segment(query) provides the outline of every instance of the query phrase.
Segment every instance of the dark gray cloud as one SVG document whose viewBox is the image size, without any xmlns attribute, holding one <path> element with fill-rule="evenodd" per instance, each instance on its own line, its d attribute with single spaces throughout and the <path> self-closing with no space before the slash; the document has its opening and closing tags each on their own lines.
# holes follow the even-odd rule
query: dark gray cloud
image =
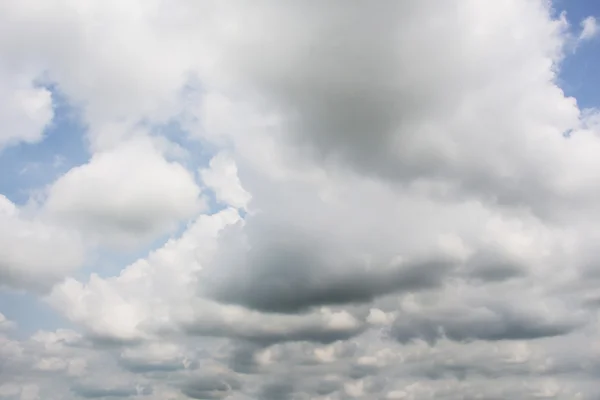
<svg viewBox="0 0 600 400">
<path fill-rule="evenodd" d="M 145 362 L 141 360 L 125 359 L 120 359 L 120 365 L 125 369 L 134 373 L 162 372 L 171 372 L 180 370 L 185 368 L 184 363 L 176 361 L 154 362 L 149 361 Z"/>
<path fill-rule="evenodd" d="M 323 396 L 331 394 L 341 389 L 342 387 L 341 382 L 334 380 L 320 380 L 317 384 L 313 392 L 318 395 Z"/>
<path fill-rule="evenodd" d="M 123 346 L 135 346 L 141 344 L 142 340 L 138 338 L 132 338 L 134 339 L 116 337 L 113 335 L 102 335 L 92 332 L 86 332 L 86 338 L 90 341 L 85 345 L 92 345 L 98 347 L 98 348 L 113 349 L 119 348 Z"/>
<path fill-rule="evenodd" d="M 294 313 L 302 312 L 317 306 L 369 302 L 380 296 L 388 294 L 432 289 L 440 285 L 454 266 L 452 260 L 432 257 L 397 263 L 390 266 L 376 265 L 369 267 L 363 262 L 354 261 L 347 264 L 343 261 L 332 259 L 315 239 L 296 234 L 291 230 L 276 233 L 264 242 L 259 243 L 247 253 L 233 257 L 225 257 L 214 268 L 219 270 L 220 279 L 209 275 L 204 289 L 220 301 L 237 304 L 265 312 Z"/>
<path fill-rule="evenodd" d="M 356 364 L 351 365 L 348 372 L 348 376 L 353 379 L 360 379 L 364 378 L 368 376 L 376 375 L 379 371 L 379 367 L 375 365 L 364 365 L 354 363 Z"/>
<path fill-rule="evenodd" d="M 208 400 L 225 398 L 242 388 L 241 381 L 233 374 L 224 374 L 205 373 L 190 379 L 182 385 L 181 392 L 187 396 L 196 399 L 204 399 Z"/>
<path fill-rule="evenodd" d="M 252 374 L 260 372 L 260 369 L 255 357 L 256 357 L 256 352 L 264 348 L 253 343 L 250 343 L 241 341 L 235 343 L 227 358 L 227 363 L 230 369 L 235 372 L 245 374 Z"/>
<path fill-rule="evenodd" d="M 294 255 L 282 253 L 281 258 L 269 261 L 270 272 L 253 275 L 254 282 L 246 280 L 242 285 L 232 285 L 219 299 L 223 301 L 230 301 L 263 311 L 274 312 L 300 312 L 316 306 L 366 302 L 373 301 L 376 297 L 395 292 L 429 289 L 438 286 L 449 269 L 449 264 L 435 261 L 389 268 L 389 271 L 359 270 L 332 275 L 316 273 L 311 275 L 313 268 L 319 269 L 319 265 L 310 264 L 309 260 L 293 259 Z M 303 264 L 306 260 L 309 264 Z M 320 271 L 326 271 L 325 267 Z"/>
<path fill-rule="evenodd" d="M 290 400 L 294 397 L 292 397 L 296 390 L 293 383 L 286 381 L 280 382 L 274 381 L 266 383 L 260 388 L 259 395 L 261 399 L 268 400 Z M 295 378 L 291 376 L 287 376 L 287 380 L 293 379 Z"/>
<path fill-rule="evenodd" d="M 400 313 L 391 329 L 392 336 L 402 343 L 417 339 L 421 339 L 433 344 L 442 337 L 457 341 L 487 340 L 491 341 L 506 340 L 527 340 L 564 335 L 581 326 L 581 322 L 575 319 L 565 318 L 557 319 L 523 311 L 515 306 L 505 304 L 498 306 L 485 306 L 444 311 L 439 312 L 435 311 L 425 312 L 419 315 L 415 315 Z"/>
<path fill-rule="evenodd" d="M 465 266 L 466 277 L 485 282 L 498 282 L 525 276 L 527 272 L 527 266 L 515 260 L 512 260 L 504 254 L 498 251 L 482 250 L 470 257 Z"/>
<path fill-rule="evenodd" d="M 361 324 L 340 328 L 328 326 L 317 320 L 313 322 L 308 322 L 295 326 L 287 326 L 280 329 L 264 329 L 253 325 L 243 326 L 229 326 L 222 324 L 203 323 L 201 320 L 184 326 L 185 331 L 191 335 L 240 339 L 263 346 L 281 342 L 296 341 L 311 341 L 323 343 L 330 343 L 335 341 L 348 339 L 357 335 L 365 330 L 366 326 Z"/>
</svg>

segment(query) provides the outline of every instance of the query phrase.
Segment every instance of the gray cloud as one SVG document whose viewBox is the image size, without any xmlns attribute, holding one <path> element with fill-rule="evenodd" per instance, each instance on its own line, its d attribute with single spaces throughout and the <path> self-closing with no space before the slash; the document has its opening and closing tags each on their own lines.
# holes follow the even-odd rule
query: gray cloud
<svg viewBox="0 0 600 400">
<path fill-rule="evenodd" d="M 500 340 L 527 340 L 564 335 L 574 330 L 580 326 L 580 321 L 566 318 L 557 320 L 504 305 L 490 307 L 468 308 L 436 313 L 432 312 L 414 315 L 400 313 L 396 319 L 391 331 L 392 336 L 404 343 L 419 338 L 433 344 L 442 337 L 458 341 L 487 340 L 495 341 Z"/>
<path fill-rule="evenodd" d="M 267 400 L 291 400 L 293 395 L 295 391 L 294 385 L 289 382 L 268 382 L 263 385 L 260 389 L 259 394 L 260 398 Z M 288 379 L 292 379 L 294 378 L 288 375 Z"/>
<path fill-rule="evenodd" d="M 120 361 L 121 366 L 126 369 L 132 372 L 137 373 L 160 372 L 171 372 L 179 370 L 186 368 L 183 363 L 175 361 L 169 362 L 147 362 L 132 360 L 125 359 Z"/>
<path fill-rule="evenodd" d="M 241 388 L 241 383 L 234 375 L 228 374 L 216 374 L 208 373 L 193 378 L 189 380 L 182 386 L 181 390 L 185 395 L 195 399 L 222 399 L 227 397 Z"/>
<path fill-rule="evenodd" d="M 265 5 L 266 12 L 253 9 L 254 20 L 239 27 L 248 29 L 248 36 L 231 44 L 223 65 L 232 68 L 239 82 L 261 92 L 271 106 L 285 116 L 289 142 L 298 151 L 306 150 L 319 163 L 341 165 L 369 176 L 404 183 L 422 179 L 442 183 L 447 190 L 464 198 L 465 194 L 493 203 L 529 206 L 550 217 L 556 205 L 566 206 L 568 201 L 581 201 L 580 195 L 574 192 L 561 197 L 555 189 L 555 178 L 544 161 L 535 164 L 530 161 L 532 150 L 540 161 L 554 159 L 559 166 L 568 152 L 562 132 L 578 125 L 576 112 L 566 106 L 551 118 L 555 128 L 545 135 L 545 141 L 526 143 L 518 139 L 527 134 L 520 106 L 526 107 L 526 88 L 546 93 L 543 114 L 552 113 L 552 105 L 566 101 L 561 91 L 543 87 L 556 76 L 554 71 L 546 69 L 543 79 L 533 80 L 532 72 L 546 63 L 559 62 L 562 54 L 561 24 L 548 25 L 550 11 L 534 0 L 517 6 L 520 17 L 531 24 L 526 28 L 531 42 L 503 36 L 500 51 L 492 51 L 473 41 L 463 39 L 471 34 L 465 31 L 472 21 L 461 21 L 470 6 L 449 3 L 441 6 L 426 2 L 415 4 L 387 2 L 376 8 L 356 3 L 334 2 L 327 6 L 276 4 Z M 524 86 L 503 90 L 495 84 L 499 79 Z M 275 41 L 266 33 L 286 26 Z M 529 53 L 528 63 L 511 62 Z M 489 23 L 500 30 L 498 21 L 488 14 Z M 506 109 L 516 111 L 507 118 Z M 475 119 L 464 109 L 471 109 Z M 562 174 L 571 172 L 551 169 Z"/>
<path fill-rule="evenodd" d="M 353 379 L 361 379 L 366 377 L 375 375 L 379 372 L 379 368 L 375 365 L 367 365 L 356 364 L 352 365 L 351 364 L 348 374 L 349 377 Z"/>
<path fill-rule="evenodd" d="M 190 359 L 185 356 L 194 358 L 195 352 L 184 351 L 184 347 L 162 339 L 162 340 L 143 343 L 137 345 L 133 344 L 126 344 L 122 347 L 118 359 L 119 365 L 129 371 L 136 373 L 167 373 L 185 369 L 193 364 Z"/>
<path fill-rule="evenodd" d="M 107 387 L 103 387 L 99 385 L 77 385 L 72 388 L 72 390 L 81 397 L 94 399 L 97 398 L 119 398 L 136 396 L 138 394 L 138 390 L 134 387 L 117 387 L 113 388 Z M 152 393 L 152 387 L 142 388 L 141 393 L 147 395 Z"/>
<path fill-rule="evenodd" d="M 255 357 L 257 351 L 259 351 L 262 347 L 252 343 L 240 342 L 235 344 L 234 348 L 229 355 L 227 361 L 229 367 L 234 372 L 246 374 L 252 374 L 260 372 L 260 369 Z"/>
<path fill-rule="evenodd" d="M 221 279 L 208 275 L 205 289 L 220 301 L 238 304 L 262 311 L 290 313 L 301 312 L 315 306 L 370 302 L 380 296 L 392 293 L 415 291 L 434 288 L 440 285 L 453 267 L 453 260 L 432 256 L 423 259 L 396 263 L 389 266 L 375 264 L 371 268 L 363 262 L 351 261 L 347 264 L 343 261 L 343 256 L 336 260 L 332 258 L 315 238 L 308 238 L 288 230 L 283 232 L 272 232 L 265 243 L 260 243 L 248 253 L 242 253 L 231 259 L 230 253 L 214 267 Z"/>
<path fill-rule="evenodd" d="M 485 251 L 481 251 L 470 257 L 465 266 L 465 270 L 467 277 L 484 282 L 497 282 L 522 277 L 527 273 L 527 266 L 521 264 L 517 261 L 506 257 L 506 255 L 497 252 Z"/>
<path fill-rule="evenodd" d="M 362 332 L 366 327 L 360 324 L 355 326 L 351 326 L 340 328 L 327 326 L 318 321 L 311 322 L 309 321 L 296 326 L 285 326 L 275 329 L 265 329 L 255 326 L 239 326 L 211 325 L 202 323 L 202 321 L 198 321 L 184 326 L 185 331 L 191 335 L 232 338 L 245 340 L 249 342 L 261 345 L 267 345 L 280 342 L 293 341 L 313 341 L 323 343 L 329 343 L 350 338 Z"/>
<path fill-rule="evenodd" d="M 314 393 L 320 395 L 328 395 L 333 393 L 341 389 L 341 385 L 340 382 L 332 380 L 323 380 L 319 381 L 315 389 L 314 388 Z"/>
</svg>

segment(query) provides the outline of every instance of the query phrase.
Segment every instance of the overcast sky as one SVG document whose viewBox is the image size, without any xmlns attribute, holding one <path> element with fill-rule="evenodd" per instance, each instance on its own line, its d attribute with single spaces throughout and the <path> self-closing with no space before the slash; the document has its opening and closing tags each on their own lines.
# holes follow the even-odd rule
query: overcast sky
<svg viewBox="0 0 600 400">
<path fill-rule="evenodd" d="M 600 225 L 600 25 L 600 7 L 595 0 L 501 0 L 305 0 L 0 0 L 0 400 L 138 399 L 143 400 L 225 399 L 238 400 L 405 400 L 600 399 Z"/>
</svg>

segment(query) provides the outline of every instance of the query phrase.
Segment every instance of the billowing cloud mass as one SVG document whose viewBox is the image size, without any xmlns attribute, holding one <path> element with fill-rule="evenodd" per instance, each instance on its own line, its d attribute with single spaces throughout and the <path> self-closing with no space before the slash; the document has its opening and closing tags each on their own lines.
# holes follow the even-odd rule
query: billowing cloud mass
<svg viewBox="0 0 600 400">
<path fill-rule="evenodd" d="M 53 140 L 44 128 L 53 120 L 52 93 L 60 93 L 82 118 L 83 139 L 89 158 L 38 188 L 24 204 L 0 194 L 0 290 L 29 292 L 60 315 L 64 329 L 41 329 L 29 336 L 21 334 L 16 313 L 0 313 L 0 399 L 225 399 L 240 400 L 445 399 L 598 399 L 600 270 L 599 262 L 600 114 L 596 109 L 583 109 L 561 87 L 561 63 L 597 34 L 594 16 L 576 22 L 547 0 L 354 1 L 99 1 L 26 0 L 0 3 L 0 149 Z M 102 265 L 121 263 L 117 272 Z"/>
<path fill-rule="evenodd" d="M 91 236 L 113 245 L 120 246 L 150 239 L 174 229 L 179 221 L 190 218 L 201 209 L 200 190 L 191 173 L 178 163 L 167 161 L 149 140 L 131 139 L 113 150 L 96 153 L 88 164 L 73 168 L 50 186 L 45 206 L 48 213 L 67 224 L 77 225 Z"/>
</svg>

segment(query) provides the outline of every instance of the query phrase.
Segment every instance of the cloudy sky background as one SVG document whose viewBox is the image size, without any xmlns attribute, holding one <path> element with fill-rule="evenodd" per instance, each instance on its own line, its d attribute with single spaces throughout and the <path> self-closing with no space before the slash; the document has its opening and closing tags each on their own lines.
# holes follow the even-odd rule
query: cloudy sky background
<svg viewBox="0 0 600 400">
<path fill-rule="evenodd" d="M 303 400 L 308 399 L 596 399 L 600 397 L 600 288 L 600 227 L 600 96 L 600 51 L 600 7 L 592 0 L 520 0 L 320 1 L 0 0 L 0 400 L 163 399 Z"/>
</svg>

